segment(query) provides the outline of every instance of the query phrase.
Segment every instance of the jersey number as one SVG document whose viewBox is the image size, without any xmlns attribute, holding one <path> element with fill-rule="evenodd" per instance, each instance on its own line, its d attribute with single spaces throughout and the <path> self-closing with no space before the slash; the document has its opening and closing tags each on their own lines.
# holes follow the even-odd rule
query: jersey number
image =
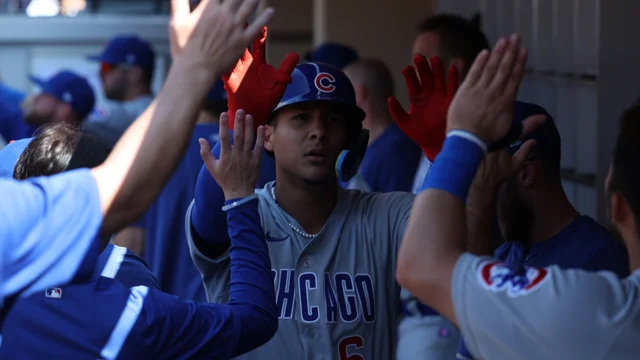
<svg viewBox="0 0 640 360">
<path fill-rule="evenodd" d="M 350 348 L 360 349 L 364 349 L 364 339 L 360 336 L 350 336 L 342 339 L 338 344 L 339 360 L 365 360 L 364 357 L 358 354 L 353 354 L 349 355 Z"/>
</svg>

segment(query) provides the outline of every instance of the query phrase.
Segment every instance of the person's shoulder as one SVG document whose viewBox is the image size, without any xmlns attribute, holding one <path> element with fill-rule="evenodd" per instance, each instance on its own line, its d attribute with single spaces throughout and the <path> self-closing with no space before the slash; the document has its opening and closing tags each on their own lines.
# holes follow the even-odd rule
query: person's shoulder
<svg viewBox="0 0 640 360">
<path fill-rule="evenodd" d="M 609 246 L 614 244 L 619 245 L 619 242 L 616 238 L 611 231 L 609 231 L 606 227 L 599 223 L 594 219 L 589 216 L 583 215 L 577 220 L 579 223 L 579 231 L 582 236 L 588 238 L 594 245 Z"/>
<path fill-rule="evenodd" d="M 348 197 L 348 203 L 351 207 L 370 214 L 388 214 L 395 212 L 399 209 L 410 208 L 416 195 L 412 193 L 398 191 L 381 193 L 379 192 L 364 192 L 357 190 L 343 190 Z"/>
</svg>

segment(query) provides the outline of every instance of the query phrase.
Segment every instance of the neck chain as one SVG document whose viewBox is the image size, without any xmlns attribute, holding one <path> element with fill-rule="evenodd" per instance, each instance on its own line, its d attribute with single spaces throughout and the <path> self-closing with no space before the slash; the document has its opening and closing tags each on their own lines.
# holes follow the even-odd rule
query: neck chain
<svg viewBox="0 0 640 360">
<path fill-rule="evenodd" d="M 318 233 L 314 234 L 310 234 L 300 229 L 292 224 L 291 222 L 287 221 L 288 224 L 291 229 L 298 234 L 303 237 L 308 239 L 312 239 L 316 237 L 317 237 Z M 275 183 L 271 188 L 270 190 L 272 198 L 277 205 L 277 202 L 275 194 Z"/>
</svg>

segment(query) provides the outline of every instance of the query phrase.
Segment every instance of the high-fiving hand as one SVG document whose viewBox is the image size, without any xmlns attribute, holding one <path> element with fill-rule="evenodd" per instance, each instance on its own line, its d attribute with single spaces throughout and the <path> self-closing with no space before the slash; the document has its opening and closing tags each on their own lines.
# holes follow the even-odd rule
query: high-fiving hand
<svg viewBox="0 0 640 360">
<path fill-rule="evenodd" d="M 507 134 L 512 125 L 513 119 L 513 108 L 518 89 L 524 72 L 527 56 L 527 50 L 520 48 L 520 37 L 514 34 L 507 39 L 502 38 L 496 44 L 491 55 L 487 50 L 483 50 L 477 57 L 471 67 L 465 80 L 461 85 L 452 102 L 447 117 L 447 130 L 459 129 L 469 131 L 488 143 L 500 140 Z M 522 134 L 526 134 L 542 123 L 545 119 L 545 115 L 536 115 L 525 120 L 522 124 Z"/>
<path fill-rule="evenodd" d="M 446 119 L 449 106 L 458 88 L 459 83 L 457 70 L 454 66 L 450 67 L 447 80 L 446 80 L 442 62 L 438 57 L 432 57 L 430 65 L 423 55 L 415 55 L 414 60 L 420 79 L 416 75 L 414 68 L 410 66 L 404 67 L 403 72 L 409 95 L 410 107 L 408 114 L 394 96 L 388 98 L 388 106 L 390 113 L 402 131 L 416 143 L 420 146 L 429 160 L 433 161 L 441 149 L 445 139 L 447 123 Z"/>
<path fill-rule="evenodd" d="M 507 178 L 512 175 L 523 165 L 536 142 L 535 140 L 531 139 L 522 144 L 514 156 L 510 154 L 507 148 L 504 148 L 492 153 L 486 155 L 478 169 L 472 186 L 477 189 L 484 190 L 496 191 Z"/>
<path fill-rule="evenodd" d="M 220 154 L 219 161 L 214 157 L 207 141 L 199 138 L 201 156 L 207 169 L 222 189 L 227 200 L 246 197 L 253 194 L 258 180 L 265 133 L 264 126 L 258 127 L 255 148 L 253 144 L 254 140 L 253 119 L 251 115 L 245 115 L 244 110 L 238 110 L 235 115 L 236 120 L 233 131 L 233 146 L 230 141 L 229 119 L 227 113 L 223 113 L 220 117 L 220 129 L 219 134 Z"/>
<path fill-rule="evenodd" d="M 265 124 L 272 111 L 276 107 L 283 95 L 287 86 L 292 80 L 291 74 L 299 60 L 299 55 L 294 52 L 287 54 L 278 69 L 266 62 L 266 48 L 267 30 L 265 26 L 259 35 L 254 40 L 251 53 L 247 48 L 230 73 L 223 75 L 226 92 L 227 90 L 230 127 L 234 128 L 234 114 L 239 109 L 244 109 L 246 113 L 253 116 L 255 128 Z"/>
<path fill-rule="evenodd" d="M 259 34 L 261 29 L 269 22 L 274 12 L 272 8 L 268 8 L 259 13 L 252 22 L 247 25 L 248 19 L 255 13 L 259 0 L 202 0 L 191 13 L 190 9 L 189 0 L 171 0 L 171 18 L 169 26 L 169 35 L 171 47 L 171 53 L 174 58 L 180 58 L 182 53 L 189 53 L 183 58 L 199 66 L 205 65 L 222 73 L 228 71 L 236 62 L 242 52 L 251 41 Z"/>
</svg>

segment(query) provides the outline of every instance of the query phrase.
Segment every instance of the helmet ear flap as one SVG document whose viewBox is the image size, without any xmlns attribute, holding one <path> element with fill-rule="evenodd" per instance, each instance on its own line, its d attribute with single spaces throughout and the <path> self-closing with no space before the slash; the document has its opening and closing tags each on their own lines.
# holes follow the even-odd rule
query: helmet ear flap
<svg viewBox="0 0 640 360">
<path fill-rule="evenodd" d="M 369 139 L 369 130 L 363 129 L 358 133 L 354 135 L 350 141 L 350 145 L 348 149 L 343 150 L 336 161 L 335 169 L 338 180 L 345 182 L 349 181 L 357 172 L 366 152 Z"/>
</svg>

